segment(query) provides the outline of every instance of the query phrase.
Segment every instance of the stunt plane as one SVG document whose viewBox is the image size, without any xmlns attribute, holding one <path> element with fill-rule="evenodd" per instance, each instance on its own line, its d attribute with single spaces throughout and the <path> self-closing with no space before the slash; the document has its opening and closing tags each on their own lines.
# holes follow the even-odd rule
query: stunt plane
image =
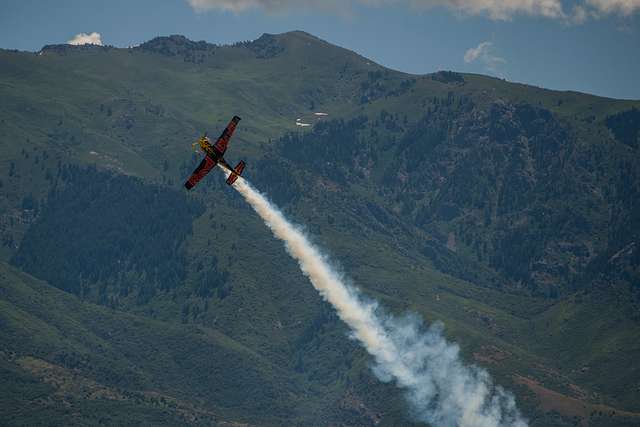
<svg viewBox="0 0 640 427">
<path fill-rule="evenodd" d="M 205 157 L 185 183 L 184 186 L 188 191 L 192 188 L 218 163 L 231 172 L 226 181 L 228 185 L 232 185 L 242 173 L 245 167 L 245 162 L 241 160 L 233 170 L 223 157 L 229 142 L 234 132 L 237 125 L 241 118 L 235 115 L 220 136 L 213 145 L 206 134 L 195 143 L 193 145 L 199 144 L 200 148 L 204 151 Z"/>
</svg>

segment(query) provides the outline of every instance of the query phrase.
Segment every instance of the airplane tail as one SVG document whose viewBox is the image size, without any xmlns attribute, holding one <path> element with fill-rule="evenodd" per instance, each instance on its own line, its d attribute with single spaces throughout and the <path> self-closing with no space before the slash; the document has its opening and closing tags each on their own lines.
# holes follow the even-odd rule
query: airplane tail
<svg viewBox="0 0 640 427">
<path fill-rule="evenodd" d="M 226 181 L 227 185 L 232 185 L 242 173 L 245 167 L 245 162 L 241 160 L 236 166 L 233 170 L 233 171 L 229 176 Z"/>
</svg>

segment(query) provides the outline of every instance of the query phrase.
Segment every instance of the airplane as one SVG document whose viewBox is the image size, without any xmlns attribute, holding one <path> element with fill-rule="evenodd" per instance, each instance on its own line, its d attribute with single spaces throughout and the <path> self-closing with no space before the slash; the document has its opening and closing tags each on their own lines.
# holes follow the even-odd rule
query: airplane
<svg viewBox="0 0 640 427">
<path fill-rule="evenodd" d="M 205 154 L 205 158 L 201 162 L 184 185 L 187 190 L 191 189 L 214 167 L 218 164 L 227 169 L 231 173 L 226 181 L 228 185 L 232 185 L 242 173 L 245 167 L 245 162 L 241 160 L 233 170 L 225 160 L 223 156 L 237 125 L 241 118 L 235 115 L 220 136 L 213 145 L 206 134 L 197 141 L 194 145 L 198 144 Z"/>
</svg>

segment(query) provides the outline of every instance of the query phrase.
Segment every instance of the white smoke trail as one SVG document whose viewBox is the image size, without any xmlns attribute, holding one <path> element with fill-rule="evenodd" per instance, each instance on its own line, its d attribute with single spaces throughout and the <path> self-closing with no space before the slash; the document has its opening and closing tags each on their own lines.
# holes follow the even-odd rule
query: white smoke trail
<svg viewBox="0 0 640 427">
<path fill-rule="evenodd" d="M 335 308 L 339 317 L 351 328 L 353 335 L 375 359 L 374 373 L 383 381 L 394 381 L 407 391 L 407 396 L 417 419 L 441 427 L 527 427 L 526 423 L 517 410 L 513 396 L 498 386 L 493 386 L 490 376 L 485 370 L 464 365 L 460 357 L 458 346 L 447 342 L 442 335 L 442 326 L 438 322 L 425 331 L 421 321 L 416 315 L 397 318 L 382 313 L 376 302 L 362 297 L 356 288 L 346 285 L 343 277 L 333 269 L 325 256 L 308 240 L 300 229 L 290 223 L 279 210 L 245 180 L 239 177 L 234 186 L 259 215 L 277 238 L 283 241 L 289 254 L 298 261 L 300 268 L 323 298 Z"/>
</svg>

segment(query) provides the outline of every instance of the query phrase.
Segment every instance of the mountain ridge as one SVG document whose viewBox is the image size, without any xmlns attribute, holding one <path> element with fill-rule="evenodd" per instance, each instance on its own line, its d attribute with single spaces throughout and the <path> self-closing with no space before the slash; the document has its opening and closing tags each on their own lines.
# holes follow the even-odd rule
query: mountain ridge
<svg viewBox="0 0 640 427">
<path fill-rule="evenodd" d="M 633 359 L 638 356 L 637 242 L 638 130 L 634 125 L 638 103 L 533 88 L 479 75 L 442 72 L 416 77 L 388 70 L 342 48 L 307 43 L 298 33 L 289 50 L 280 51 L 277 36 L 268 36 L 252 49 L 229 46 L 203 57 L 201 49 L 167 45 L 167 55 L 138 48 L 71 48 L 72 55 L 39 55 L 0 51 L 0 183 L 4 197 L 0 201 L 1 258 L 82 299 L 101 313 L 117 313 L 102 325 L 107 330 L 125 314 L 181 328 L 206 328 L 220 333 L 257 355 L 256 376 L 236 377 L 244 389 L 259 385 L 282 397 L 298 386 L 305 398 L 270 412 L 265 406 L 246 406 L 244 422 L 273 426 L 289 417 L 302 423 L 362 425 L 408 425 L 401 393 L 388 384 L 379 384 L 369 371 L 367 357 L 346 335 L 346 330 L 255 216 L 213 171 L 194 192 L 184 195 L 181 184 L 200 160 L 189 145 L 206 130 L 222 129 L 232 111 L 244 117 L 229 150 L 230 159 L 247 158 L 246 176 L 331 253 L 356 284 L 394 313 L 414 311 L 430 322 L 443 320 L 448 338 L 459 342 L 465 359 L 487 368 L 498 382 L 517 394 L 518 402 L 534 426 L 571 426 L 575 412 L 556 414 L 540 400 L 538 386 L 584 402 L 638 412 L 640 399 Z M 202 402 L 211 383 L 231 381 L 237 376 L 215 368 L 202 384 L 171 350 L 177 361 L 165 374 L 171 377 L 186 375 L 180 391 Z M 59 364 L 52 342 L 44 340 L 42 353 L 18 346 L 18 359 L 43 367 Z M 624 423 L 624 418 L 579 413 L 579 422 L 602 426 Z M 235 401 L 222 398 L 203 407 L 233 414 Z M 0 302 L 11 308 L 6 289 L 20 281 L 12 272 L 0 287 Z M 25 330 L 11 322 L 11 342 L 27 338 Z M 100 252 L 101 264 L 82 256 Z M 172 280 L 158 280 L 156 271 L 166 273 Z M 161 51 L 166 40 L 161 38 L 153 46 Z M 152 231 L 160 223 L 171 233 Z M 74 392 L 76 404 L 83 405 L 82 394 Z M 119 371 L 113 377 L 121 382 L 127 376 Z"/>
<path fill-rule="evenodd" d="M 429 77 L 442 72 L 452 72 L 457 74 L 485 78 L 495 79 L 499 81 L 507 82 L 506 80 L 498 77 L 476 73 L 439 70 L 433 72 L 418 74 L 403 72 L 377 63 L 345 47 L 334 45 L 327 41 L 301 30 L 295 30 L 282 33 L 264 33 L 254 40 L 223 44 L 214 43 L 203 40 L 194 41 L 181 34 L 176 34 L 165 36 L 158 36 L 134 46 L 120 47 L 109 45 L 88 45 L 52 44 L 44 45 L 38 52 L 12 50 L 12 49 L 0 49 L 11 52 L 19 52 L 40 54 L 48 51 L 52 53 L 71 52 L 84 52 L 99 51 L 106 52 L 112 49 L 141 50 L 153 51 L 158 49 L 152 46 L 168 42 L 185 46 L 189 49 L 204 50 L 212 50 L 224 48 L 245 47 L 263 43 L 273 40 L 283 40 L 287 42 L 306 42 L 310 41 L 346 51 L 361 58 L 365 61 L 376 65 L 386 70 L 414 77 Z M 520 85 L 537 90 L 542 90 L 570 95 L 586 95 L 605 100 L 613 100 L 625 102 L 640 102 L 640 100 L 615 98 L 566 89 L 549 89 L 541 86 L 537 86 L 524 82 L 508 82 L 511 84 Z"/>
</svg>

